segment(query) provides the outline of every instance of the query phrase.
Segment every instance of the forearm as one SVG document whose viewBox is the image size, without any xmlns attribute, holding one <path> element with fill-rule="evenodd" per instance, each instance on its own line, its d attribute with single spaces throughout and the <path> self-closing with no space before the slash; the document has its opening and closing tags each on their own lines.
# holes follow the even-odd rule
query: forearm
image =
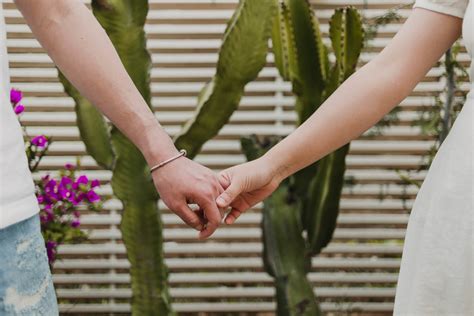
<svg viewBox="0 0 474 316">
<path fill-rule="evenodd" d="M 397 87 L 398 82 L 394 82 L 389 71 L 380 72 L 378 66 L 373 63 L 365 66 L 343 83 L 339 88 L 312 116 L 290 135 L 269 151 L 265 158 L 271 160 L 271 165 L 276 166 L 275 172 L 284 178 L 318 160 L 354 139 L 375 124 L 386 114 L 398 104 L 411 89 L 405 86 Z"/>
<path fill-rule="evenodd" d="M 17 4 L 36 37 L 62 72 L 81 93 L 96 106 L 142 151 L 147 161 L 151 164 L 169 157 L 177 152 L 172 141 L 159 124 L 154 115 L 147 105 L 124 68 L 108 36 L 90 12 L 80 1 L 72 0 L 37 0 L 33 1 L 25 0 L 16 0 Z"/>
<path fill-rule="evenodd" d="M 416 9 L 402 29 L 382 53 L 377 56 L 373 61 L 363 67 L 342 84 L 321 106 L 310 118 L 295 131 L 266 154 L 264 158 L 268 165 L 274 166 L 274 173 L 283 178 L 318 160 L 359 136 L 376 123 L 407 96 L 431 67 L 452 44 L 459 35 L 461 24 L 460 19 L 423 10 Z M 433 29 L 439 30 L 434 34 Z"/>
</svg>

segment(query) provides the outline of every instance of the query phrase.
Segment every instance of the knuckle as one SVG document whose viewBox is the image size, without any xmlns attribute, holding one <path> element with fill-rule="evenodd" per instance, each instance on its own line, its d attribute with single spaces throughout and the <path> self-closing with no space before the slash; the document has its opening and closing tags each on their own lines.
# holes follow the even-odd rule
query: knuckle
<svg viewBox="0 0 474 316">
<path fill-rule="evenodd" d="M 190 225 L 194 227 L 195 226 L 201 225 L 200 224 L 200 220 L 197 218 L 192 216 L 188 216 L 186 222 Z"/>
<path fill-rule="evenodd" d="M 210 186 L 204 186 L 202 187 L 200 192 L 206 200 L 210 200 L 210 196 L 211 198 L 214 194 L 214 189 Z"/>
</svg>

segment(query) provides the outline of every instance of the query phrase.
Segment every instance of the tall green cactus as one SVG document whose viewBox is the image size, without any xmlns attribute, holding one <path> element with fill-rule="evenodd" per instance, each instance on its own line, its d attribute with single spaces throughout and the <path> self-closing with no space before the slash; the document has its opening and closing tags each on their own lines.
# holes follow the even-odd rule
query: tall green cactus
<svg viewBox="0 0 474 316">
<path fill-rule="evenodd" d="M 264 203 L 263 218 L 264 265 L 266 270 L 276 281 L 277 315 L 321 315 L 311 284 L 306 277 L 310 269 L 312 256 L 319 253 L 330 241 L 336 226 L 340 198 L 344 181 L 345 161 L 350 145 L 346 145 L 287 179 Z M 329 62 L 328 54 L 329 50 L 323 43 L 318 22 L 307 0 L 275 0 L 280 6 L 274 19 L 272 38 L 276 64 L 283 78 L 291 81 L 296 99 L 296 110 L 300 124 L 309 118 L 340 84 L 354 72 L 363 44 L 363 30 L 360 16 L 354 8 L 337 9 L 330 20 L 330 37 L 335 58 L 334 65 Z M 276 143 L 275 139 L 260 139 L 256 137 L 242 138 L 242 148 L 249 161 L 260 156 Z"/>
<path fill-rule="evenodd" d="M 137 315 L 173 315 L 167 283 L 167 269 L 164 263 L 162 225 L 157 204 L 159 198 L 153 186 L 144 158 L 135 146 L 116 128 L 109 129 L 102 115 L 60 74 L 60 79 L 66 91 L 75 101 L 78 127 L 87 151 L 100 166 L 113 172 L 112 185 L 115 196 L 123 202 L 123 213 L 120 227 L 131 265 L 132 299 L 132 314 Z M 275 0 L 240 0 L 238 8 L 229 22 L 223 38 L 216 74 L 200 94 L 195 117 L 188 122 L 175 141 L 176 147 L 186 149 L 191 157 L 195 156 L 206 141 L 215 136 L 228 120 L 239 104 L 245 85 L 256 77 L 265 64 L 272 24 L 272 17 L 277 7 Z M 151 105 L 150 78 L 151 59 L 146 47 L 146 40 L 144 26 L 148 10 L 147 0 L 92 0 L 92 11 L 111 39 L 126 69 L 147 103 Z"/>
<path fill-rule="evenodd" d="M 68 94 L 75 100 L 78 126 L 87 150 L 99 165 L 113 171 L 112 186 L 115 196 L 123 202 L 123 214 L 120 226 L 128 258 L 131 264 L 132 310 L 133 315 L 173 315 L 167 284 L 167 269 L 164 263 L 162 228 L 158 207 L 158 196 L 149 175 L 147 164 L 139 150 L 115 127 L 109 130 L 102 116 L 61 74 L 60 78 Z M 128 73 L 148 104 L 151 104 L 150 79 L 151 58 L 146 48 L 144 25 L 148 11 L 148 4 L 146 0 L 92 0 L 92 11 L 111 39 Z"/>
</svg>

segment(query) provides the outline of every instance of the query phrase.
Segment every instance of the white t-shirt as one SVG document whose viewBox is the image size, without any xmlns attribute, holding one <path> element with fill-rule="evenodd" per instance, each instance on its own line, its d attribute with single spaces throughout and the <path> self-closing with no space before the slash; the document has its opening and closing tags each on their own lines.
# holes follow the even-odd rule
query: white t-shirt
<svg viewBox="0 0 474 316">
<path fill-rule="evenodd" d="M 30 217 L 37 213 L 39 209 L 35 195 L 33 181 L 27 163 L 21 127 L 10 103 L 10 88 L 7 51 L 6 46 L 6 36 L 2 5 L 0 4 L 0 229 L 4 228 L 8 226 Z"/>
</svg>

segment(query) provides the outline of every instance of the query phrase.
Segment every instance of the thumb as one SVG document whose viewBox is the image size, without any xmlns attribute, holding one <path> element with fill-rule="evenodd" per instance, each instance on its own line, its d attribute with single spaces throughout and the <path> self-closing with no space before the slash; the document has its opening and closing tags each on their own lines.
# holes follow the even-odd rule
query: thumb
<svg viewBox="0 0 474 316">
<path fill-rule="evenodd" d="M 224 171 L 219 176 L 219 181 L 223 188 L 226 188 L 224 192 L 221 193 L 219 197 L 217 197 L 216 202 L 218 207 L 223 208 L 229 207 L 229 206 L 234 200 L 234 199 L 238 197 L 242 190 L 239 181 L 236 179 L 231 179 L 230 175 Z"/>
</svg>

